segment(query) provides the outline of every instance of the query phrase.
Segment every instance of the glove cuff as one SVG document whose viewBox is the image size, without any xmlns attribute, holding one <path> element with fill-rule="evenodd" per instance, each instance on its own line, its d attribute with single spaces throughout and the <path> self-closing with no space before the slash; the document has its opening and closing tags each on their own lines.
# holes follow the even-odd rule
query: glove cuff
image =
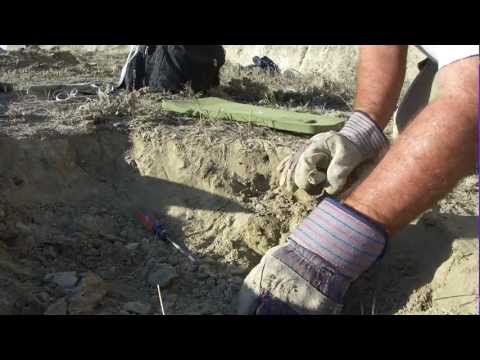
<svg viewBox="0 0 480 360">
<path fill-rule="evenodd" d="M 353 281 L 372 266 L 384 253 L 388 239 L 386 231 L 378 224 L 374 223 L 366 217 L 347 206 L 336 201 L 332 198 L 326 197 L 298 227 L 289 237 L 289 241 L 292 241 L 322 258 L 341 274 L 349 278 Z"/>
<path fill-rule="evenodd" d="M 375 157 L 382 150 L 388 146 L 388 141 L 380 127 L 372 120 L 368 114 L 359 111 L 355 111 L 346 122 L 343 127 L 338 133 L 342 135 L 355 144 L 360 152 L 364 155 L 366 159 Z"/>
</svg>

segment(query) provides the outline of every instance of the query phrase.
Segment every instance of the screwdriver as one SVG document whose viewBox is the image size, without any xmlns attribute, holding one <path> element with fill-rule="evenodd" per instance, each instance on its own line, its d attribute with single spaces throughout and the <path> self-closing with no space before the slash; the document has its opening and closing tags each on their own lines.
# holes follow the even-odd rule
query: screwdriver
<svg viewBox="0 0 480 360">
<path fill-rule="evenodd" d="M 151 215 L 145 212 L 138 211 L 136 215 L 138 219 L 148 230 L 154 234 L 155 238 L 169 243 L 178 251 L 189 259 L 193 263 L 197 266 L 197 260 L 189 253 L 185 250 L 178 244 L 171 239 L 166 231 L 159 221 Z"/>
</svg>

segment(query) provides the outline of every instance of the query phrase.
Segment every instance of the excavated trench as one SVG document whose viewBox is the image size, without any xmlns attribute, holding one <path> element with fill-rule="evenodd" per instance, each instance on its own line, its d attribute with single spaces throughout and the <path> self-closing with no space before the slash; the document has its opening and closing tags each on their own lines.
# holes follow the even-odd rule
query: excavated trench
<svg viewBox="0 0 480 360">
<path fill-rule="evenodd" d="M 164 124 L 129 130 L 110 129 L 64 134 L 38 134 L 24 137 L 1 135 L 0 143 L 0 314 L 159 314 L 160 310 L 156 286 L 161 285 L 165 309 L 168 314 L 230 314 L 235 312 L 235 299 L 243 279 L 268 248 L 285 241 L 289 232 L 314 205 L 315 199 L 304 197 L 290 197 L 276 191 L 275 167 L 299 139 L 280 134 L 276 135 L 259 130 L 248 132 L 220 124 L 201 126 L 193 123 L 173 126 Z M 435 296 L 460 292 L 474 292 L 478 247 L 471 239 L 477 235 L 464 232 L 474 228 L 475 216 L 441 215 L 429 213 L 427 217 L 412 225 L 392 240 L 386 258 L 353 286 L 347 298 L 346 313 L 410 313 L 435 312 Z M 188 249 L 199 261 L 198 267 L 168 244 L 153 238 L 135 217 L 136 210 L 147 210 L 155 213 L 175 242 Z M 450 313 L 464 312 L 457 302 L 441 310 Z M 457 224 L 457 234 L 453 234 L 445 224 Z"/>
<path fill-rule="evenodd" d="M 273 170 L 289 149 L 285 146 L 278 150 L 270 140 L 243 139 L 221 129 L 223 136 L 216 137 L 214 132 L 193 132 L 189 129 L 163 127 L 144 132 L 132 132 L 105 130 L 87 134 L 51 135 L 20 139 L 3 135 L 0 143 L 1 225 L 0 260 L 0 313 L 62 313 L 73 314 L 92 313 L 112 314 L 137 312 L 154 313 L 159 311 L 155 285 L 159 283 L 164 289 L 166 312 L 182 314 L 229 313 L 234 311 L 234 299 L 244 276 L 266 250 L 279 242 L 306 209 L 303 204 L 291 204 L 271 189 Z M 174 241 L 187 248 L 200 262 L 197 268 L 184 256 L 168 244 L 154 239 L 135 218 L 136 210 L 147 210 L 156 214 Z"/>
</svg>

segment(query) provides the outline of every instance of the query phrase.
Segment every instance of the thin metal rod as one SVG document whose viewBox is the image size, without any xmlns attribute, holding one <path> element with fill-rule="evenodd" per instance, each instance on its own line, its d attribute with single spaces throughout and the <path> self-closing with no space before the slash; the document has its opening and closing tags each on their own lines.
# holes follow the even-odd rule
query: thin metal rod
<svg viewBox="0 0 480 360">
<path fill-rule="evenodd" d="M 161 307 L 162 315 L 165 315 L 165 311 L 164 310 L 162 298 L 159 284 L 157 284 L 157 287 L 159 299 Z"/>
</svg>

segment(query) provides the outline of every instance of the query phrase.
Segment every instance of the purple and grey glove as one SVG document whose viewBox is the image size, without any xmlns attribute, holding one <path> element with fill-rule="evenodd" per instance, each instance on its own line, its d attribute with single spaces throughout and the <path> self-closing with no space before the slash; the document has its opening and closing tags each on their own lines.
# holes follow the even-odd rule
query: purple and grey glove
<svg viewBox="0 0 480 360">
<path fill-rule="evenodd" d="M 336 314 L 341 312 L 343 305 L 343 298 L 351 283 L 372 266 L 384 253 L 389 236 L 382 227 L 351 208 L 327 196 L 298 227 L 289 237 L 287 244 L 275 247 L 268 251 L 257 266 L 248 274 L 240 291 L 238 307 L 238 314 Z"/>
<path fill-rule="evenodd" d="M 279 165 L 280 178 L 279 185 L 289 191 L 294 192 L 299 188 L 311 193 L 320 193 L 323 189 L 330 195 L 336 194 L 343 190 L 349 176 L 358 165 L 367 160 L 374 158 L 384 149 L 388 147 L 388 141 L 380 128 L 366 113 L 355 111 L 346 122 L 342 129 L 338 132 L 332 131 L 315 135 L 309 141 L 306 146 L 302 146 L 297 152 L 286 158 Z"/>
</svg>

